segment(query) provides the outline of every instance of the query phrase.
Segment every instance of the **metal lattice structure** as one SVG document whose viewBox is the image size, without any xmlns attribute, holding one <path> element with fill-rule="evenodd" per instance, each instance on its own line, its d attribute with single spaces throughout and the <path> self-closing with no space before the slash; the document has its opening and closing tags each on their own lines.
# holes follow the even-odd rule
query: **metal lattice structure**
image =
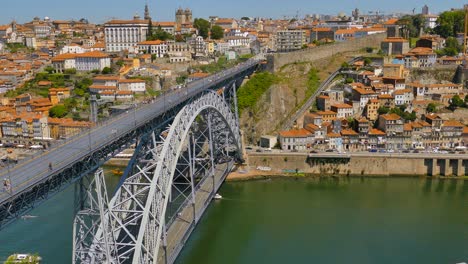
<svg viewBox="0 0 468 264">
<path fill-rule="evenodd" d="M 188 237 L 221 184 L 234 165 L 234 160 L 240 160 L 241 146 L 234 84 L 226 93 L 210 91 L 191 101 L 176 115 L 171 126 L 164 130 L 153 131 L 148 140 L 140 142 L 147 147 L 141 147 L 126 172 L 127 176 L 121 184 L 110 202 L 108 202 L 101 171 L 96 174 L 95 179 L 90 182 L 84 204 L 76 216 L 74 230 L 74 263 L 173 263 L 178 255 Z M 229 94 L 231 98 L 229 105 L 223 97 L 224 94 Z"/>
</svg>

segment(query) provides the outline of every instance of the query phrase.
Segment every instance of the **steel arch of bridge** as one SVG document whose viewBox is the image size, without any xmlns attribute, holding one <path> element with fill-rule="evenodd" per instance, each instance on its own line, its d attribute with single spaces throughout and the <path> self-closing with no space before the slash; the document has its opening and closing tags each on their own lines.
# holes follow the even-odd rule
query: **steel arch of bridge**
<svg viewBox="0 0 468 264">
<path fill-rule="evenodd" d="M 185 159 L 189 165 L 191 178 L 192 194 L 185 197 L 185 204 L 193 203 L 193 229 L 198 219 L 195 210 L 194 178 L 193 173 L 196 156 L 195 150 L 189 150 L 188 158 L 183 156 L 183 149 L 195 145 L 191 129 L 200 115 L 204 115 L 206 119 L 210 161 L 207 166 L 211 171 L 213 179 L 213 192 L 215 188 L 215 167 L 214 154 L 217 150 L 233 145 L 238 156 L 241 152 L 241 144 L 237 114 L 231 112 L 231 107 L 218 93 L 211 91 L 195 99 L 184 107 L 176 116 L 170 128 L 161 134 L 165 136 L 152 134 L 152 147 L 148 152 L 147 159 L 142 167 L 137 166 L 137 172 L 126 178 L 115 194 L 111 201 L 107 204 L 107 197 L 103 188 L 102 172 L 97 173 L 90 189 L 95 189 L 98 198 L 93 198 L 92 194 L 88 195 L 90 206 L 78 213 L 75 219 L 74 234 L 74 263 L 172 263 L 183 245 L 174 250 L 169 257 L 167 252 L 161 253 L 167 245 L 166 240 L 168 225 L 166 216 L 169 202 L 173 191 L 174 176 L 177 172 L 181 162 Z M 224 174 L 229 171 L 231 166 L 227 165 Z M 234 86 L 234 105 L 237 105 Z M 160 253 L 164 255 L 164 260 L 161 260 Z"/>
</svg>

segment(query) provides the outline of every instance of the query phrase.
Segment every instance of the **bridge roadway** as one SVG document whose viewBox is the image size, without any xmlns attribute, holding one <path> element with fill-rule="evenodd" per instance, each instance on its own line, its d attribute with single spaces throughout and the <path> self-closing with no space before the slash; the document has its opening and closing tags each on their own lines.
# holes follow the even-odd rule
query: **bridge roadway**
<svg viewBox="0 0 468 264">
<path fill-rule="evenodd" d="M 166 243 L 167 247 L 160 247 L 157 264 L 167 264 L 174 263 L 189 237 L 216 193 L 231 170 L 234 164 L 232 162 L 218 165 L 215 169 L 214 176 L 209 176 L 203 179 L 196 188 L 194 203 L 192 203 L 191 196 L 187 200 L 188 203 L 182 208 L 177 216 L 169 225 L 167 232 Z"/>
<path fill-rule="evenodd" d="M 173 107 L 186 101 L 202 92 L 214 87 L 220 87 L 228 81 L 233 80 L 244 72 L 256 66 L 260 61 L 256 59 L 252 59 L 232 68 L 223 71 L 200 80 L 189 83 L 187 87 L 173 91 L 159 97 L 152 103 L 141 105 L 141 107 L 118 116 L 90 129 L 86 132 L 69 139 L 62 144 L 46 151 L 42 154 L 31 159 L 19 163 L 15 166 L 11 168 L 4 168 L 0 173 L 0 179 L 10 179 L 11 185 L 11 191 L 6 191 L 2 188 L 0 195 L 0 205 L 5 203 L 24 192 L 26 192 L 45 180 L 62 171 L 66 168 L 108 145 L 139 127 L 144 125 L 148 122 L 161 115 Z M 52 163 L 52 170 L 49 169 L 49 163 Z"/>
</svg>

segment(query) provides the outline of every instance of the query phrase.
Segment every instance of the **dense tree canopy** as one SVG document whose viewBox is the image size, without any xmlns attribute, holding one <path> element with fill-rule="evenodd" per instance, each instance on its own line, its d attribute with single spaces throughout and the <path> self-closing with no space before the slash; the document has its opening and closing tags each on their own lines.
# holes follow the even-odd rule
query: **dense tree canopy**
<svg viewBox="0 0 468 264">
<path fill-rule="evenodd" d="M 196 29 L 198 29 L 199 33 L 199 35 L 203 37 L 205 40 L 208 36 L 208 34 L 210 30 L 210 22 L 202 18 L 196 18 L 193 24 Z"/>
<path fill-rule="evenodd" d="M 65 117 L 68 113 L 66 107 L 63 105 L 57 105 L 51 108 L 50 108 L 49 112 L 49 116 L 55 118 L 61 118 Z"/>
<path fill-rule="evenodd" d="M 214 25 L 211 29 L 211 38 L 216 40 L 218 39 L 222 39 L 224 36 L 224 29 L 221 27 L 217 25 Z"/>
<path fill-rule="evenodd" d="M 398 24 L 403 26 L 402 31 L 404 37 L 419 37 L 419 36 L 421 29 L 424 29 L 424 19 L 422 15 L 406 15 L 404 16 L 398 20 L 397 24 Z"/>
<path fill-rule="evenodd" d="M 441 13 L 437 21 L 438 25 L 434 28 L 434 32 L 439 35 L 445 38 L 450 37 L 456 37 L 457 33 L 464 32 L 464 10 L 455 10 L 453 11 L 448 11 Z"/>
</svg>

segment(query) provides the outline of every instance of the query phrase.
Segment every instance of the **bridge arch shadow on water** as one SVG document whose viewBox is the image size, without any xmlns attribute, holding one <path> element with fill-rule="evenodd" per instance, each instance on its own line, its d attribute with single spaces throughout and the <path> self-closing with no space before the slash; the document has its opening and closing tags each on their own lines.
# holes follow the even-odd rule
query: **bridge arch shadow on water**
<svg viewBox="0 0 468 264">
<path fill-rule="evenodd" d="M 196 98 L 184 107 L 175 117 L 172 125 L 167 128 L 154 130 L 141 140 L 118 188 L 110 201 L 108 197 L 102 170 L 98 170 L 93 177 L 83 178 L 81 198 L 74 225 L 74 246 L 73 259 L 74 263 L 173 263 L 207 207 L 236 161 L 241 160 L 241 143 L 234 85 L 227 93 L 209 91 Z"/>
</svg>

